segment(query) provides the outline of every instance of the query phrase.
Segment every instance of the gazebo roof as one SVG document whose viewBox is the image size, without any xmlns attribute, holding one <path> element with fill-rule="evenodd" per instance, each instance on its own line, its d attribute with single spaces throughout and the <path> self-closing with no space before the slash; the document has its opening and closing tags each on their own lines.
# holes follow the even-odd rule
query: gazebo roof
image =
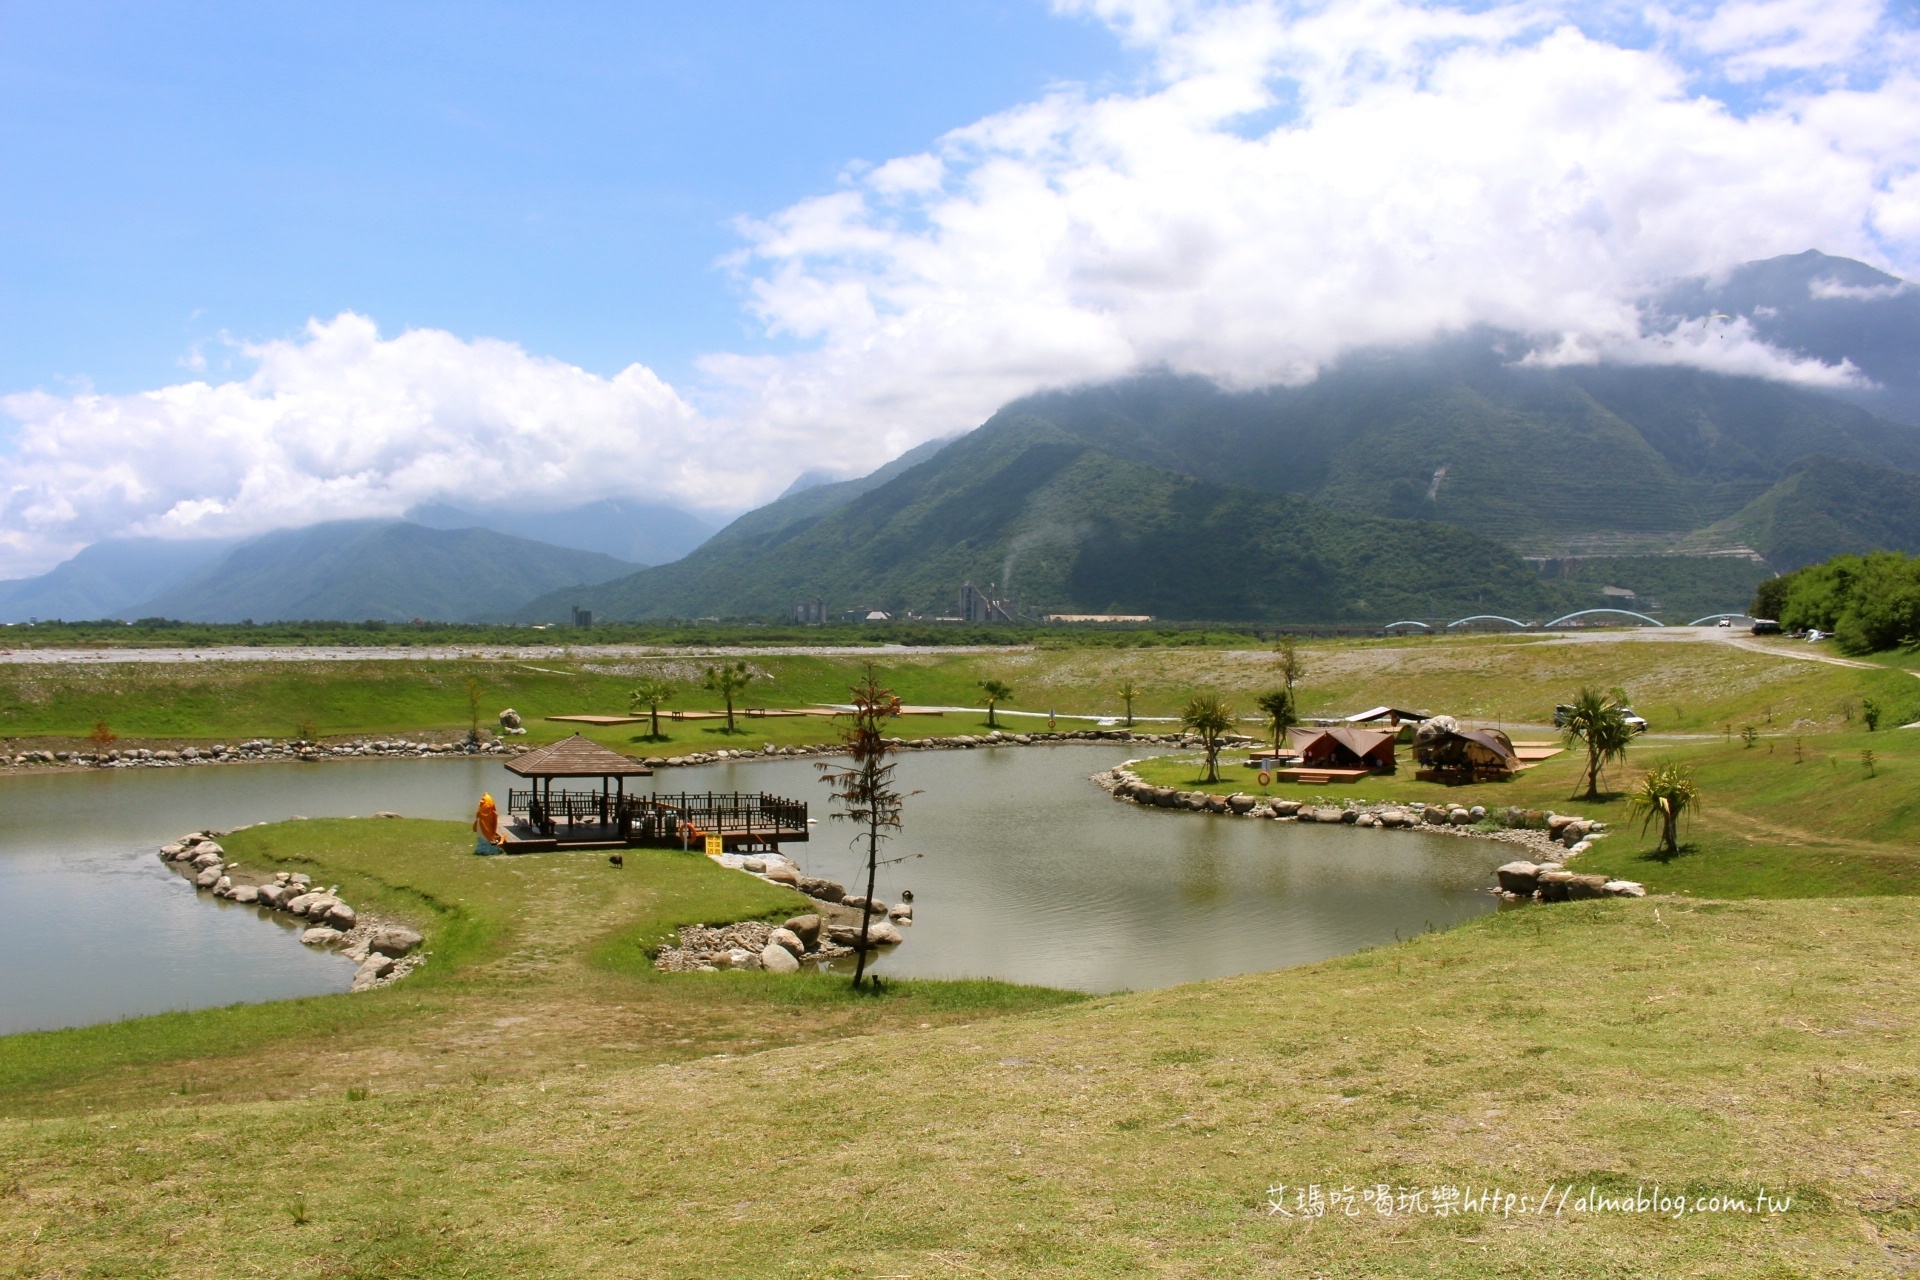
<svg viewBox="0 0 1920 1280">
<path fill-rule="evenodd" d="M 505 768 L 510 772 L 525 777 L 603 777 L 650 776 L 654 771 L 631 758 L 617 753 L 576 733 L 568 739 L 531 751 L 505 763 Z"/>
</svg>

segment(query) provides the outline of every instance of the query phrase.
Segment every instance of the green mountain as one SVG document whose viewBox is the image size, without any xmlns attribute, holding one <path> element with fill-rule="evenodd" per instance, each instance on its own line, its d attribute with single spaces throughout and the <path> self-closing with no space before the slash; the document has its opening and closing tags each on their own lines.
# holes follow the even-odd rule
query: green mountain
<svg viewBox="0 0 1920 1280">
<path fill-rule="evenodd" d="M 406 522 L 347 521 L 274 532 L 246 542 L 205 572 L 122 613 L 122 617 L 157 616 L 190 621 L 232 622 L 317 619 L 458 621 L 509 613 L 534 597 L 574 583 L 602 582 L 632 570 L 632 564 L 602 554 L 557 547 L 483 529 L 437 530 Z"/>
<path fill-rule="evenodd" d="M 1464 528 L 1336 512 L 1302 498 L 1221 485 L 1115 456 L 1036 416 L 1007 412 L 925 461 L 819 515 L 767 511 L 758 534 L 731 530 L 677 562 L 587 589 L 549 594 L 519 613 L 526 620 L 556 619 L 577 603 L 608 619 L 782 614 L 794 601 L 819 596 L 837 610 L 857 606 L 937 615 L 953 612 L 962 582 L 995 583 L 1025 611 L 1130 612 L 1177 618 L 1337 622 L 1472 612 L 1484 607 L 1542 618 L 1580 597 L 1547 581 L 1511 552 Z"/>
<path fill-rule="evenodd" d="M 43 575 L 31 578 L 0 581 L 0 622 L 22 622 L 31 619 L 97 620 L 117 617 L 132 604 L 193 577 L 224 557 L 235 545 L 234 539 L 181 539 L 133 538 L 105 540 L 87 547 Z"/>
<path fill-rule="evenodd" d="M 812 482 L 812 475 L 801 477 L 779 500 L 745 513 L 711 537 L 714 542 L 753 540 L 764 543 L 782 530 L 806 525 L 842 507 L 855 498 L 882 485 L 933 456 L 951 442 L 951 438 L 929 441 L 913 448 L 864 477 L 834 482 Z"/>
<path fill-rule="evenodd" d="M 1702 546 L 1745 545 L 1759 551 L 1774 568 L 1786 572 L 1845 553 L 1861 554 L 1878 549 L 1920 553 L 1920 474 L 1858 461 L 1815 455 L 1798 460 L 1783 479 L 1734 515 L 1701 531 L 1689 541 Z"/>
<path fill-rule="evenodd" d="M 1609 366 L 1545 369 L 1516 365 L 1494 337 L 1483 335 L 1413 353 L 1353 357 L 1305 387 L 1230 393 L 1198 378 L 1152 377 L 1029 398 L 1002 411 L 1043 419 L 1118 456 L 1223 483 L 1308 496 L 1345 511 L 1447 521 L 1486 533 L 1527 552 L 1544 555 L 1671 549 L 1683 535 L 1731 515 L 1779 481 L 1796 460 L 1813 452 L 1920 470 L 1920 430 L 1880 419 L 1854 405 L 1764 380 L 1723 377 L 1688 369 Z"/>
</svg>

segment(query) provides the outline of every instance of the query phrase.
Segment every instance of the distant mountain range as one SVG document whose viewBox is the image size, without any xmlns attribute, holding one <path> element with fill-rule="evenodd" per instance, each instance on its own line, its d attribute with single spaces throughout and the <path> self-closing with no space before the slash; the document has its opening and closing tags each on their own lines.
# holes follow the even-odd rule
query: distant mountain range
<svg viewBox="0 0 1920 1280">
<path fill-rule="evenodd" d="M 734 522 L 682 561 L 530 604 L 519 617 L 553 620 L 576 602 L 607 618 L 771 614 L 816 597 L 829 608 L 952 613 L 961 582 L 996 583 L 1029 611 L 1150 613 L 1170 617 L 1334 621 L 1486 611 L 1532 617 L 1548 609 L 1607 606 L 1699 615 L 1744 607 L 1756 583 L 1776 570 L 1879 544 L 1920 552 L 1920 429 L 1864 407 L 1904 412 L 1903 380 L 1920 370 L 1920 323 L 1909 323 L 1907 286 L 1855 262 L 1810 254 L 1749 265 L 1715 286 L 1690 281 L 1662 299 L 1671 316 L 1740 307 L 1778 343 L 1831 361 L 1849 357 L 1880 384 L 1840 397 L 1771 381 L 1665 366 L 1534 367 L 1518 361 L 1527 346 L 1514 336 L 1478 331 L 1414 351 L 1355 354 L 1305 386 L 1230 393 L 1203 379 L 1157 375 L 1035 396 L 1009 405 L 960 443 L 927 445 L 861 480 L 799 488 Z"/>
<path fill-rule="evenodd" d="M 1811 252 L 1744 265 L 1722 279 L 1682 281 L 1647 303 L 1654 327 L 1706 316 L 1742 316 L 1770 343 L 1829 362 L 1851 360 L 1864 382 L 1832 392 L 1670 366 L 1534 366 L 1526 338 L 1482 330 L 1410 350 L 1354 353 L 1305 386 L 1230 393 L 1202 379 L 1157 375 L 1030 397 L 1006 406 L 968 436 L 924 444 L 857 480 L 805 473 L 777 500 L 714 532 L 683 511 L 618 500 L 548 514 L 439 505 L 410 512 L 411 521 L 286 531 L 237 547 L 135 540 L 99 544 L 40 579 L 0 584 L 0 617 L 160 614 L 185 618 L 508 618 L 563 622 L 577 604 L 605 619 L 785 614 L 797 602 L 820 599 L 831 617 L 853 609 L 948 615 L 965 581 L 1011 596 L 1026 612 L 1125 612 L 1173 618 L 1347 622 L 1491 612 L 1527 617 L 1598 605 L 1694 616 L 1743 607 L 1762 578 L 1845 551 L 1920 545 L 1920 290 L 1861 263 Z"/>
<path fill-rule="evenodd" d="M 518 616 L 542 621 L 577 603 L 610 618 L 782 614 L 794 600 L 816 595 L 842 608 L 860 605 L 933 614 L 952 613 L 962 581 L 992 582 L 1028 609 L 1142 612 L 1177 618 L 1352 620 L 1470 610 L 1484 603 L 1541 612 L 1572 598 L 1495 541 L 1457 526 L 1339 513 L 1300 498 L 1220 485 L 1115 456 L 1035 415 L 1009 410 L 931 457 L 862 492 L 848 485 L 824 511 L 813 488 L 742 518 L 752 529 L 728 529 L 681 561 L 590 588 L 543 596 Z"/>
<path fill-rule="evenodd" d="M 38 579 L 0 585 L 0 620 L 23 621 L 29 617 L 78 619 L 154 617 L 215 622 L 310 620 L 458 621 L 501 616 L 558 587 L 604 581 L 633 571 L 632 562 L 475 528 L 441 530 L 401 521 L 348 521 L 277 531 L 239 544 L 142 540 L 136 543 L 99 544 Z M 143 564 L 152 574 L 142 582 L 135 571 Z"/>
<path fill-rule="evenodd" d="M 713 535 L 715 527 L 675 507 L 624 499 L 608 499 L 576 507 L 552 511 L 525 511 L 510 507 L 484 506 L 470 509 L 439 503 L 422 505 L 405 512 L 405 519 L 427 527 L 446 530 L 479 528 L 566 548 L 598 552 L 636 565 L 659 565 L 679 559 Z"/>
<path fill-rule="evenodd" d="M 165 592 L 215 565 L 235 548 L 235 539 L 180 540 L 149 538 L 106 540 L 88 547 L 45 574 L 33 578 L 0 581 L 0 622 L 23 622 L 35 619 L 97 620 L 121 616 L 122 611 L 160 592 Z"/>
</svg>

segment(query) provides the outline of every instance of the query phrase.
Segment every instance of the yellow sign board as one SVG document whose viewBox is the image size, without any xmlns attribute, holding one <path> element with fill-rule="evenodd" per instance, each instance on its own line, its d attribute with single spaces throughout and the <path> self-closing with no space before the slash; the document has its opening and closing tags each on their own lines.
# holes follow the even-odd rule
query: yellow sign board
<svg viewBox="0 0 1920 1280">
<path fill-rule="evenodd" d="M 723 837 L 717 834 L 710 834 L 705 837 L 705 853 L 710 856 L 718 856 L 724 852 Z"/>
</svg>

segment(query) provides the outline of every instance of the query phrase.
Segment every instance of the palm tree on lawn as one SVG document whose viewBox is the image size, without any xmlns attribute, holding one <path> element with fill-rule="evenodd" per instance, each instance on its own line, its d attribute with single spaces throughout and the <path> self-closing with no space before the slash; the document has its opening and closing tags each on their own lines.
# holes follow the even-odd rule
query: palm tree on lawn
<svg viewBox="0 0 1920 1280">
<path fill-rule="evenodd" d="M 1202 738 L 1206 754 L 1208 783 L 1218 782 L 1217 757 L 1222 745 L 1222 736 L 1231 730 L 1235 722 L 1232 707 L 1216 694 L 1200 694 L 1191 697 L 1182 712 L 1182 724 L 1186 729 Z"/>
<path fill-rule="evenodd" d="M 1634 734 L 1626 719 L 1627 699 L 1623 690 L 1615 689 L 1606 694 L 1590 687 L 1582 687 L 1573 701 L 1562 728 L 1570 744 L 1584 743 L 1587 759 L 1584 771 L 1586 800 L 1598 800 L 1598 776 L 1608 763 L 1623 758 Z"/>
</svg>

